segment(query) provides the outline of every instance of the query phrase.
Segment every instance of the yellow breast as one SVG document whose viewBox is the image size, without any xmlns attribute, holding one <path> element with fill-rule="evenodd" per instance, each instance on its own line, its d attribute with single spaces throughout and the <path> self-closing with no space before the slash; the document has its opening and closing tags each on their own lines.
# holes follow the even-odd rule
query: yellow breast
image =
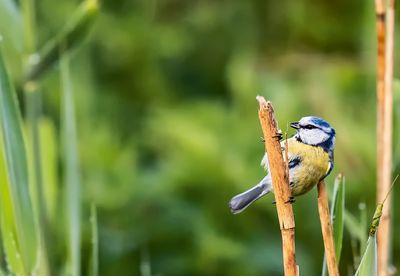
<svg viewBox="0 0 400 276">
<path fill-rule="evenodd" d="M 330 167 L 329 159 L 329 155 L 320 147 L 307 145 L 303 143 L 299 142 L 296 139 L 292 138 L 288 140 L 289 160 L 295 157 L 299 157 L 301 161 L 298 165 L 290 170 L 290 182 L 292 186 L 292 195 L 297 196 L 303 194 L 307 192 L 311 189 L 324 177 L 325 177 Z M 282 144 L 286 143 L 283 140 Z"/>
</svg>

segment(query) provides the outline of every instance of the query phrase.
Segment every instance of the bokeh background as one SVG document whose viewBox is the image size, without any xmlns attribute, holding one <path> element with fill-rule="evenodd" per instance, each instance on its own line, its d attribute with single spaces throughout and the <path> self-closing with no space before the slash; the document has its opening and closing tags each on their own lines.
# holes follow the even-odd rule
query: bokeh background
<svg viewBox="0 0 400 276">
<path fill-rule="evenodd" d="M 92 202 L 98 207 L 100 275 L 282 275 L 282 267 L 280 234 L 272 196 L 265 197 L 236 217 L 229 212 L 228 203 L 231 197 L 257 183 L 265 173 L 259 164 L 265 147 L 260 141 L 261 131 L 257 115 L 256 95 L 260 94 L 273 102 L 280 126 L 284 132 L 288 123 L 308 115 L 320 116 L 332 124 L 337 130 L 335 168 L 327 180 L 330 190 L 337 173 L 342 172 L 346 178 L 346 208 L 357 218 L 366 214 L 368 223 L 375 207 L 376 150 L 375 65 L 376 49 L 374 1 L 317 0 L 279 1 L 251 0 L 187 1 L 169 0 L 102 0 L 100 13 L 88 41 L 75 52 L 71 61 L 78 130 L 82 196 L 83 250 L 82 262 L 87 263 L 90 244 L 89 207 Z M 41 82 L 44 133 L 51 139 L 45 148 L 50 151 L 54 162 L 48 165 L 46 179 L 51 188 L 47 195 L 53 207 L 63 202 L 62 168 L 54 164 L 63 157 L 59 154 L 60 87 L 59 72 L 57 66 Z M 295 202 L 297 260 L 302 275 L 319 275 L 322 267 L 323 248 L 315 189 Z M 36 0 L 38 44 L 42 44 L 59 30 L 80 1 Z M 345 231 L 340 269 L 343 276 L 352 274 L 356 251 L 349 232 Z M 6 58 L 17 87 L 21 71 L 18 53 L 12 50 L 5 33 Z M 394 233 L 400 232 L 398 189 L 394 190 Z M 400 266 L 400 238 L 395 233 L 393 241 L 393 264 Z M 397 126 L 395 130 L 394 160 L 395 174 L 399 173 L 399 143 Z M 399 123 L 399 90 L 396 83 L 395 124 Z M 61 259 L 63 248 L 55 246 L 54 257 Z M 56 226 L 59 214 L 54 210 L 51 222 Z"/>
</svg>

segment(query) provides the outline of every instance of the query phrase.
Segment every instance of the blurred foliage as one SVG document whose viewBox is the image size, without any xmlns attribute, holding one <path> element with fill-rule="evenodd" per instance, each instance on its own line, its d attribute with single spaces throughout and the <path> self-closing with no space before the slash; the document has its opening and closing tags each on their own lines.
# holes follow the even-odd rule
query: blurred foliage
<svg viewBox="0 0 400 276">
<path fill-rule="evenodd" d="M 375 195 L 375 32 L 373 2 L 358 1 L 275 1 L 253 0 L 249 1 L 103 0 L 95 29 L 89 41 L 71 57 L 71 69 L 75 98 L 81 173 L 83 245 L 82 264 L 85 269 L 92 262 L 90 208 L 92 202 L 97 206 L 99 275 L 272 275 L 280 275 L 282 265 L 280 235 L 272 197 L 264 198 L 238 216 L 231 216 L 227 204 L 231 197 L 258 182 L 265 174 L 259 165 L 263 152 L 255 95 L 260 94 L 273 101 L 281 129 L 285 132 L 287 123 L 308 115 L 317 115 L 329 121 L 337 130 L 335 168 L 326 182 L 332 184 L 339 171 L 346 176 L 346 208 L 357 215 L 359 202 L 366 202 L 369 218 L 373 214 Z M 59 180 L 66 172 L 56 163 L 64 157 L 58 146 L 61 89 L 58 68 L 41 79 L 43 119 L 44 181 L 50 190 L 45 192 L 55 238 L 61 239 L 65 234 L 58 211 L 63 203 L 64 183 Z M 295 202 L 297 260 L 302 275 L 319 275 L 323 257 L 323 248 L 317 209 L 316 191 L 314 190 Z M 62 1 L 36 0 L 37 43 L 40 48 L 60 30 L 71 13 L 79 5 L 79 1 Z M 23 72 L 19 48 L 15 46 L 21 39 L 14 33 L 7 30 L 9 20 L 19 20 L 15 12 L 4 18 L 0 13 L 0 32 L 3 36 L 6 59 L 17 88 L 21 87 Z M 353 269 L 353 251 L 350 233 L 345 230 L 340 269 L 344 276 Z M 63 245 L 53 245 L 51 251 L 56 264 L 62 264 L 66 254 Z M 393 242 L 394 257 L 400 255 L 400 238 L 395 234 Z M 395 114 L 400 114 L 399 89 L 396 89 Z M 394 233 L 400 232 L 400 221 L 394 220 Z M 398 216 L 398 202 L 394 201 L 394 217 Z M 394 258 L 394 265 L 400 267 L 400 259 Z M 400 121 L 396 119 L 396 138 Z M 395 139 L 395 148 L 399 149 L 399 139 Z M 398 198 L 399 191 L 395 189 L 393 198 Z M 8 5 L 11 0 L 0 0 Z"/>
</svg>

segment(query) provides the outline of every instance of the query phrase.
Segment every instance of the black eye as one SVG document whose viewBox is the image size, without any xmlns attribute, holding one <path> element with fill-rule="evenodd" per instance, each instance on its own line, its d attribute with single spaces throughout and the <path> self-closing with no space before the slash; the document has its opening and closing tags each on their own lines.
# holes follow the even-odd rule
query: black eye
<svg viewBox="0 0 400 276">
<path fill-rule="evenodd" d="M 303 127 L 306 129 L 312 129 L 317 128 L 315 126 L 311 125 L 307 125 Z"/>
</svg>

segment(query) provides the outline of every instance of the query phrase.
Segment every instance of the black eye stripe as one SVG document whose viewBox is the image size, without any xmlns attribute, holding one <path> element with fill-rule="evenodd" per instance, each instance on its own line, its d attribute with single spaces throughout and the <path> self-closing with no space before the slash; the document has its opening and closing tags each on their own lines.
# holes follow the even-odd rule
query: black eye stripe
<svg viewBox="0 0 400 276">
<path fill-rule="evenodd" d="M 300 127 L 307 129 L 313 129 L 318 128 L 316 126 L 308 124 L 309 125 L 302 126 Z"/>
</svg>

